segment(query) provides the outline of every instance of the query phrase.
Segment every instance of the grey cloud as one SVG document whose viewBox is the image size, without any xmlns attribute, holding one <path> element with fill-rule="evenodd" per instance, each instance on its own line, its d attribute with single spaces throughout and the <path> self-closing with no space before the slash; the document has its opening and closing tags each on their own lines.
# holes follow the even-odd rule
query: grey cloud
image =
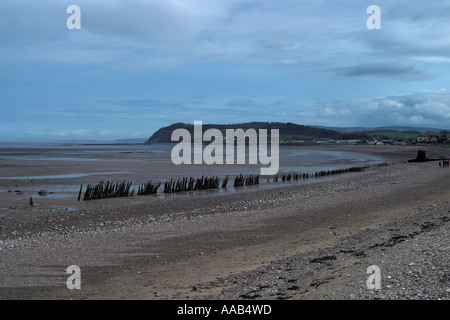
<svg viewBox="0 0 450 320">
<path fill-rule="evenodd" d="M 316 108 L 326 114 L 324 110 L 328 110 L 330 117 L 338 117 L 345 114 L 345 122 L 341 125 L 348 126 L 358 126 L 362 125 L 369 126 L 398 125 L 413 126 L 418 124 L 428 126 L 432 126 L 442 128 L 450 128 L 450 93 L 446 91 L 438 92 L 421 92 L 398 96 L 391 96 L 382 98 L 347 101 L 338 101 L 327 103 L 318 104 Z"/>
<path fill-rule="evenodd" d="M 330 57 L 350 51 L 354 55 L 369 53 L 376 57 L 380 55 L 400 58 L 420 56 L 450 57 L 450 45 L 447 40 L 449 28 L 444 25 L 438 29 L 429 25 L 436 15 L 448 17 L 449 6 L 443 1 L 415 4 L 411 6 L 409 2 L 401 1 L 399 5 L 390 3 L 381 5 L 383 24 L 382 30 L 374 32 L 362 31 L 366 16 L 364 6 L 355 5 L 354 1 L 342 1 L 337 9 L 332 1 L 291 1 L 267 2 L 244 0 L 212 1 L 207 0 L 179 1 L 156 1 L 122 0 L 96 1 L 78 0 L 77 4 L 82 8 L 82 29 L 79 33 L 70 32 L 65 28 L 66 10 L 71 1 L 60 1 L 56 4 L 51 0 L 29 1 L 0 2 L 0 12 L 7 12 L 0 22 L 0 38 L 4 44 L 16 40 L 25 40 L 23 47 L 15 51 L 3 45 L 1 51 L 7 53 L 9 59 L 60 61 L 67 63 L 74 61 L 102 64 L 128 72 L 160 70 L 164 71 L 176 69 L 187 63 L 209 59 L 217 61 L 243 61 L 247 63 L 262 63 L 280 66 L 295 67 L 327 64 Z M 417 29 L 409 30 L 409 21 L 407 17 L 417 22 L 421 16 L 420 35 L 416 35 Z M 412 78 L 423 76 L 416 72 L 408 71 Z M 354 21 L 359 21 L 357 29 Z"/>
<path fill-rule="evenodd" d="M 447 40 L 449 29 L 445 32 L 441 31 L 428 30 L 424 28 L 417 32 L 411 31 L 403 31 L 394 29 L 384 30 L 376 34 L 374 33 L 369 36 L 365 33 L 361 33 L 355 34 L 355 41 L 359 41 L 368 49 L 370 54 L 385 57 L 395 57 L 398 59 L 417 59 L 427 57 L 435 57 L 450 58 L 450 44 Z"/>
<path fill-rule="evenodd" d="M 180 41 L 188 36 L 191 29 L 187 24 L 186 17 L 180 15 L 168 6 L 159 5 L 155 2 L 144 3 L 139 1 L 131 0 L 129 1 L 114 2 L 111 4 L 98 3 L 92 2 L 87 8 L 83 10 L 84 16 L 84 24 L 89 32 L 98 35 L 106 36 L 114 39 L 125 38 L 140 41 L 153 41 L 154 44 L 159 43 Z"/>
<path fill-rule="evenodd" d="M 374 62 L 372 63 L 366 63 L 344 68 L 340 68 L 333 71 L 333 75 L 337 77 L 341 77 L 345 78 L 350 77 L 361 77 L 368 76 L 396 80 L 403 82 L 423 81 L 432 79 L 434 76 L 417 69 L 413 64 L 399 62 L 381 63 Z"/>
<path fill-rule="evenodd" d="M 0 3 L 0 10 L 9 14 L 0 26 L 0 34 L 7 40 L 17 39 L 26 40 L 24 48 L 19 52 L 12 51 L 7 55 L 12 59 L 18 52 L 24 61 L 27 57 L 36 61 L 35 44 L 44 42 L 45 50 L 39 50 L 40 61 L 47 57 L 52 61 L 57 57 L 69 56 L 76 61 L 85 61 L 108 64 L 125 71 L 164 69 L 164 70 L 176 68 L 187 62 L 207 59 L 242 61 L 249 63 L 265 63 L 290 66 L 300 64 L 304 55 L 315 56 L 323 42 L 312 44 L 310 39 L 317 35 L 318 25 L 322 25 L 327 15 L 315 16 L 321 13 L 322 7 L 311 2 L 305 6 L 294 1 L 268 3 L 248 0 L 213 1 L 207 0 L 183 1 L 152 1 L 126 0 L 97 1 L 77 0 L 82 12 L 82 30 L 76 33 L 68 31 L 65 26 L 67 15 L 65 10 L 70 1 L 60 1 L 56 7 L 50 0 L 33 1 L 34 7 L 25 6 L 24 1 L 17 0 L 8 4 Z M 79 50 L 75 55 L 71 50 Z"/>
<path fill-rule="evenodd" d="M 450 6 L 447 0 L 434 0 L 430 2 L 425 1 L 421 2 L 415 2 L 413 6 L 410 1 L 397 1 L 391 4 L 383 14 L 386 20 L 398 20 L 415 23 L 418 22 L 425 22 L 429 24 L 434 24 L 437 22 L 443 22 L 447 23 L 450 15 Z"/>
<path fill-rule="evenodd" d="M 2 17 L 0 23 L 0 40 L 5 43 L 15 42 L 24 40 L 29 41 L 53 41 L 62 39 L 67 34 L 66 21 L 67 18 L 66 11 L 68 5 L 63 2 L 45 1 L 29 1 L 18 0 L 14 1 L 4 1 L 0 2 L 0 12 L 2 12 Z"/>
</svg>

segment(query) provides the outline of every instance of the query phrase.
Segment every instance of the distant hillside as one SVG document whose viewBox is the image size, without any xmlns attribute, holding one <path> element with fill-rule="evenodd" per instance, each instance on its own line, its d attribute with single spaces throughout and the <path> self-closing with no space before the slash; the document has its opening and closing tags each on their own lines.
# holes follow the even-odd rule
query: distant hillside
<svg viewBox="0 0 450 320">
<path fill-rule="evenodd" d="M 444 129 L 424 127 L 420 127 L 398 126 L 392 126 L 374 127 L 370 128 L 366 127 L 336 127 L 316 126 L 312 127 L 332 130 L 340 132 L 358 132 L 389 131 L 403 132 L 418 133 L 426 133 L 424 132 L 435 133 L 445 131 Z"/>
<path fill-rule="evenodd" d="M 447 130 L 437 128 L 423 127 L 397 126 L 392 126 L 374 127 L 370 128 L 366 127 L 328 127 L 314 126 L 318 128 L 333 130 L 337 131 L 345 135 L 350 134 L 354 136 L 359 136 L 361 140 L 382 139 L 394 139 L 400 141 L 406 141 L 410 140 L 413 141 L 417 138 L 419 134 L 424 133 L 430 133 L 444 137 L 444 134 Z"/>
<path fill-rule="evenodd" d="M 226 125 L 220 124 L 203 124 L 202 128 L 203 132 L 212 128 L 221 130 L 225 138 L 225 129 L 241 129 L 246 130 L 252 128 L 256 130 L 263 129 L 267 129 L 269 134 L 271 129 L 279 129 L 280 137 L 280 141 L 293 141 L 319 139 L 335 139 L 350 138 L 346 136 L 344 138 L 343 134 L 333 130 L 321 128 L 317 128 L 290 123 L 268 122 L 249 122 L 251 123 L 231 124 Z M 161 143 L 172 143 L 171 138 L 173 131 L 179 128 L 187 129 L 193 136 L 194 128 L 194 124 L 176 123 L 169 126 L 161 128 L 152 135 L 146 142 L 146 144 Z"/>
</svg>

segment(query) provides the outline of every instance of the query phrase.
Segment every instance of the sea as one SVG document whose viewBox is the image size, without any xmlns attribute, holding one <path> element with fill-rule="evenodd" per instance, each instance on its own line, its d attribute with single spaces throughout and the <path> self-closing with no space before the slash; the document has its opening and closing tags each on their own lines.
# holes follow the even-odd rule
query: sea
<svg viewBox="0 0 450 320">
<path fill-rule="evenodd" d="M 171 159 L 171 154 L 174 144 L 154 144 L 150 145 L 142 144 L 92 143 L 0 143 L 0 166 L 4 163 L 25 162 L 29 163 L 38 162 L 42 165 L 46 160 L 61 163 L 80 163 L 78 172 L 73 172 L 73 168 L 68 172 L 58 172 L 58 174 L 33 175 L 19 174 L 13 177 L 5 170 L 0 170 L 0 179 L 63 179 L 80 177 L 91 175 L 130 173 L 136 168 L 145 168 L 146 176 L 161 180 L 187 176 L 217 175 L 258 174 L 261 167 L 269 167 L 259 163 L 255 165 L 248 165 L 248 152 L 246 153 L 246 165 L 231 164 L 227 165 L 175 165 Z M 307 146 L 288 146 L 280 145 L 279 150 L 279 174 L 286 173 L 307 173 L 312 174 L 317 171 L 339 169 L 358 166 L 378 164 L 387 161 L 382 157 L 356 152 L 339 151 Z M 84 172 L 83 168 L 88 166 L 95 167 L 98 162 L 98 170 Z M 104 170 L 108 168 L 116 168 L 112 171 Z"/>
</svg>

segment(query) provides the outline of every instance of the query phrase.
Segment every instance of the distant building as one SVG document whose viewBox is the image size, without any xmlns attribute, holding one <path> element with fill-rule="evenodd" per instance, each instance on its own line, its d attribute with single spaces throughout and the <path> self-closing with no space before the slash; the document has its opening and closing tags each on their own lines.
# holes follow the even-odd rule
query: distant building
<svg viewBox="0 0 450 320">
<path fill-rule="evenodd" d="M 447 142 L 450 142 L 450 133 L 448 133 L 447 136 Z"/>
<path fill-rule="evenodd" d="M 423 134 L 419 134 L 417 140 L 419 142 L 429 142 L 434 143 L 439 141 L 439 136 L 431 134 L 432 133 L 421 133 Z"/>
<path fill-rule="evenodd" d="M 430 142 L 431 136 L 431 134 L 423 133 L 422 133 L 418 135 L 417 141 L 420 142 Z"/>
</svg>

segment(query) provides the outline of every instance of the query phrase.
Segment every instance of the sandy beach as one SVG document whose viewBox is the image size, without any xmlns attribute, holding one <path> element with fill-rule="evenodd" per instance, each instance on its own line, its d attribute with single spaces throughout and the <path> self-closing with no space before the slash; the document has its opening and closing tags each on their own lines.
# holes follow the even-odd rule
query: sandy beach
<svg viewBox="0 0 450 320">
<path fill-rule="evenodd" d="M 0 218 L 0 299 L 154 299 L 158 300 L 199 299 L 219 300 L 224 299 L 304 300 L 313 299 L 450 299 L 450 227 L 450 168 L 439 168 L 438 162 L 408 163 L 423 148 L 430 158 L 450 156 L 449 148 L 386 146 L 317 146 L 318 149 L 365 153 L 385 158 L 388 166 L 372 166 L 363 172 L 342 174 L 335 178 L 316 179 L 307 183 L 280 183 L 269 188 L 247 188 L 234 192 L 202 192 L 156 197 L 109 199 L 86 202 L 76 200 L 74 187 L 64 190 L 66 185 L 77 186 L 88 182 L 87 176 L 64 179 L 16 180 L 15 185 L 9 185 L 6 180 L 0 180 L 0 200 L 4 209 Z M 31 176 L 66 174 L 74 170 L 70 162 L 2 162 L 2 167 L 12 178 L 24 172 Z M 71 264 L 81 267 L 81 290 L 69 290 L 66 284 L 69 274 L 65 271 Z M 381 290 L 368 290 L 366 282 L 368 277 L 367 268 L 375 264 L 381 269 Z M 45 197 L 34 196 L 42 188 L 58 191 Z M 104 171 L 115 172 L 119 163 L 108 163 Z M 87 172 L 97 173 L 98 167 L 85 167 Z M 27 202 L 33 194 L 36 202 L 32 208 Z M 136 179 L 132 174 L 120 178 Z"/>
</svg>

